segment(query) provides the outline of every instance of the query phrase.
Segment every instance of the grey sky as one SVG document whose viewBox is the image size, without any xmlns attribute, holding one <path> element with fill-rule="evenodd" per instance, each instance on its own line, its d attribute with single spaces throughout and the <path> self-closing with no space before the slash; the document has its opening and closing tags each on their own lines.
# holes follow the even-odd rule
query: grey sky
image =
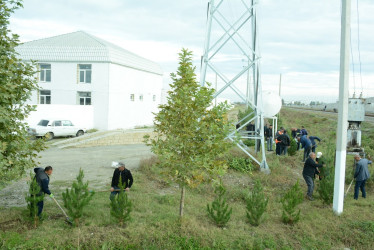
<svg viewBox="0 0 374 250">
<path fill-rule="evenodd" d="M 39 0 L 26 0 L 23 9 L 18 10 L 11 18 L 11 29 L 20 36 L 21 41 L 28 41 L 81 30 L 115 43 L 128 50 L 157 62 L 163 66 L 165 83 L 169 81 L 169 73 L 176 71 L 178 58 L 177 54 L 183 46 L 194 51 L 198 74 L 200 69 L 200 57 L 203 51 L 205 32 L 206 11 L 208 0 L 153 0 L 55 0 L 51 1 Z M 259 16 L 260 20 L 260 40 L 262 81 L 264 90 L 278 91 L 279 74 L 282 74 L 282 97 L 288 100 L 309 100 L 335 101 L 338 95 L 340 36 L 340 0 L 289 0 L 285 1 L 275 0 L 260 0 Z M 358 58 L 357 21 L 357 1 L 358 3 L 362 80 L 364 96 L 374 96 L 374 37 L 372 33 L 374 22 L 374 1 L 369 0 L 352 0 L 352 46 L 355 74 L 350 76 L 350 95 L 356 86 L 356 94 L 361 92 Z M 240 13 L 233 8 L 232 13 L 234 17 Z"/>
</svg>

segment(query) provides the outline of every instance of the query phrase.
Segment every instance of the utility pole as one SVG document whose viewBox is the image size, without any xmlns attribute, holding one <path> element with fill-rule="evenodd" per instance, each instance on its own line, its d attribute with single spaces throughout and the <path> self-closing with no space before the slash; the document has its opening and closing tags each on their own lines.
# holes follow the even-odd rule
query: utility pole
<svg viewBox="0 0 374 250">
<path fill-rule="evenodd" d="M 351 0 L 342 0 L 341 29 L 341 38 L 340 61 L 339 95 L 338 119 L 337 138 L 335 166 L 334 194 L 333 201 L 333 211 L 339 216 L 343 211 L 344 191 L 346 158 L 348 114 L 348 98 L 349 76 L 349 62 L 350 40 L 350 22 Z"/>
</svg>

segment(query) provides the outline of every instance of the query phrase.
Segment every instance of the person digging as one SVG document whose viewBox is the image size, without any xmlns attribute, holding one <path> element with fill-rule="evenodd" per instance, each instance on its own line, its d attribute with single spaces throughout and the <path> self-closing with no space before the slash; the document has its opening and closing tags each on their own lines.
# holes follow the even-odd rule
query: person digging
<svg viewBox="0 0 374 250">
<path fill-rule="evenodd" d="M 37 196 L 41 196 L 47 194 L 48 194 L 52 199 L 53 195 L 49 189 L 49 182 L 50 178 L 48 177 L 52 174 L 53 168 L 50 166 L 48 166 L 43 169 L 44 168 L 34 168 L 35 176 L 36 181 L 40 187 L 40 191 L 37 195 Z M 41 216 L 43 209 L 44 205 L 44 201 L 42 200 L 37 203 L 38 209 L 38 217 L 41 218 Z"/>
<path fill-rule="evenodd" d="M 121 178 L 123 187 L 125 188 L 124 191 L 129 191 L 133 183 L 133 178 L 131 173 L 130 170 L 129 170 L 125 168 L 125 164 L 119 161 L 118 165 L 113 174 L 111 185 L 111 189 L 110 200 L 112 200 L 119 192 L 120 191 L 119 184 L 120 176 Z"/>
</svg>

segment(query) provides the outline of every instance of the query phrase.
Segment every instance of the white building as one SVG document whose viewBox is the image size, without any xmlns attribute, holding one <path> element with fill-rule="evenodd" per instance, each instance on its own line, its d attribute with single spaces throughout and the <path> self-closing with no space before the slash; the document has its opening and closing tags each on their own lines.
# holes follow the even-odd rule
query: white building
<svg viewBox="0 0 374 250">
<path fill-rule="evenodd" d="M 38 77 L 40 90 L 33 93 L 30 104 L 38 104 L 37 111 L 31 114 L 29 121 L 30 125 L 41 118 L 52 118 L 69 119 L 78 124 L 91 128 L 106 130 L 121 128 L 132 128 L 132 127 L 152 124 L 153 116 L 152 112 L 157 112 L 157 107 L 161 102 L 162 78 L 162 70 L 158 64 L 136 55 L 120 47 L 84 32 L 76 32 L 24 43 L 16 48 L 22 60 L 27 61 L 33 60 L 37 62 L 39 72 Z"/>
</svg>

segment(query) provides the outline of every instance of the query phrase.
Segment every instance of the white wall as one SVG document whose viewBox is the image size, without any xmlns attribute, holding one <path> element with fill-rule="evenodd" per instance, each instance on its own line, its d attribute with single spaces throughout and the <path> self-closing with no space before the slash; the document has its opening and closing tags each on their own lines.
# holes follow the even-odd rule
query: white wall
<svg viewBox="0 0 374 250">
<path fill-rule="evenodd" d="M 109 96 L 108 129 L 125 128 L 132 128 L 136 126 L 152 125 L 154 116 L 151 112 L 157 112 L 157 107 L 161 102 L 162 80 L 162 76 L 146 72 L 120 66 L 115 64 L 110 64 L 110 77 Z M 131 102 L 130 97 L 131 93 L 135 95 L 135 100 Z M 143 95 L 143 101 L 138 100 L 140 95 Z M 156 101 L 153 101 L 153 95 L 156 95 Z"/>
<path fill-rule="evenodd" d="M 157 112 L 157 108 L 161 101 L 162 76 L 155 74 L 129 68 L 115 64 L 103 63 L 92 63 L 92 79 L 90 84 L 78 83 L 78 75 L 77 64 L 91 64 L 89 63 L 67 62 L 41 62 L 42 63 L 51 63 L 51 82 L 39 82 L 39 88 L 47 90 L 51 90 L 51 104 L 38 105 L 38 112 L 30 117 L 29 121 L 35 123 L 44 118 L 51 118 L 49 114 L 56 114 L 58 119 L 71 119 L 68 117 L 59 117 L 71 114 L 79 123 L 91 118 L 93 120 L 88 123 L 84 122 L 88 128 L 96 128 L 102 130 L 108 130 L 122 128 L 132 128 L 136 126 L 150 125 L 153 124 L 153 116 L 152 112 Z M 86 106 L 79 105 L 77 97 L 77 92 L 91 92 L 92 105 L 85 109 Z M 35 90 L 29 104 L 38 104 L 38 96 Z M 130 101 L 130 94 L 135 94 L 135 101 Z M 91 110 L 89 117 L 86 117 L 85 110 Z M 138 100 L 141 93 L 143 96 L 143 101 Z M 156 95 L 156 101 L 153 101 L 153 95 Z M 81 111 L 82 120 L 78 116 Z M 66 112 L 61 107 L 66 107 Z"/>
<path fill-rule="evenodd" d="M 91 92 L 92 108 L 94 113 L 93 120 L 94 127 L 100 129 L 107 129 L 108 95 L 108 83 L 109 79 L 108 75 L 109 67 L 109 63 L 93 63 L 71 62 L 42 62 L 51 64 L 51 82 L 39 82 L 40 89 L 51 90 L 51 105 L 71 105 L 76 106 L 78 110 L 80 110 L 77 95 L 78 92 Z M 78 74 L 78 64 L 92 64 L 92 74 L 91 83 L 79 83 Z M 38 96 L 36 91 L 33 91 L 30 104 L 38 104 Z M 49 106 L 49 104 L 39 105 L 42 106 Z"/>
<path fill-rule="evenodd" d="M 94 127 L 94 111 L 93 106 L 87 105 L 56 105 L 50 104 L 52 105 L 36 105 L 37 107 L 36 111 L 31 112 L 29 116 L 25 121 L 32 127 L 36 125 L 41 119 L 62 119 L 71 120 L 74 125 L 81 126 L 85 128 L 90 129 Z"/>
</svg>

